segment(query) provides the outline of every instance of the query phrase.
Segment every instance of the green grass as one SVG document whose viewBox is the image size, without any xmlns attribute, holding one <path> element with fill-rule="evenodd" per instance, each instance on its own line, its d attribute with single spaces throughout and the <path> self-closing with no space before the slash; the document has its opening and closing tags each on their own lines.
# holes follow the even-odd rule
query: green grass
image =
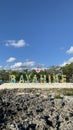
<svg viewBox="0 0 73 130">
<path fill-rule="evenodd" d="M 64 98 L 59 95 L 55 95 L 55 99 L 62 99 Z"/>
<path fill-rule="evenodd" d="M 68 92 L 63 95 L 65 96 L 73 96 L 73 92 Z"/>
</svg>

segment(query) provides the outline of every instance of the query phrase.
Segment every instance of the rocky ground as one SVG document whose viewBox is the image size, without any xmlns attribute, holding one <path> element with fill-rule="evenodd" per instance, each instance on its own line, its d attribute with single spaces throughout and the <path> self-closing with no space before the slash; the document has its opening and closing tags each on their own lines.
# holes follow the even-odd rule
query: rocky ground
<svg viewBox="0 0 73 130">
<path fill-rule="evenodd" d="M 64 93 L 66 92 L 65 89 L 61 91 L 58 89 L 47 90 L 39 89 L 15 89 L 13 90 L 0 90 L 0 130 L 73 130 L 73 96 L 68 93 Z M 72 89 L 71 93 L 73 91 Z"/>
</svg>

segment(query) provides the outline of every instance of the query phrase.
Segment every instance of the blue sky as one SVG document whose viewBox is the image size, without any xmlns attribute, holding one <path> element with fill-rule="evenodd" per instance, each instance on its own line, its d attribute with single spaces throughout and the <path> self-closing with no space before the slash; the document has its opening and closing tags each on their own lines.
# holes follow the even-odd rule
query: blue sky
<svg viewBox="0 0 73 130">
<path fill-rule="evenodd" d="M 73 62 L 73 0 L 0 0 L 0 67 L 4 67 L 19 68 L 27 66 L 32 66 L 30 67 L 38 66 L 42 66 L 47 67 L 55 65 L 66 65 L 64 64 Z"/>
</svg>

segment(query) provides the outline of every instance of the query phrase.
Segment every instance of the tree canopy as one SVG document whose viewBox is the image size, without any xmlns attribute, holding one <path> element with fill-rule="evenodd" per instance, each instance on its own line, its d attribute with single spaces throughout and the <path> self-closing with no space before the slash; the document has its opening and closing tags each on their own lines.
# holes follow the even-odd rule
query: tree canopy
<svg viewBox="0 0 73 130">
<path fill-rule="evenodd" d="M 13 74 L 14 75 L 16 76 L 16 80 L 19 81 L 19 78 L 22 74 L 24 78 L 26 80 L 27 80 L 27 76 L 25 75 L 31 75 L 30 78 L 31 82 L 35 74 L 36 75 L 37 75 L 39 81 L 40 75 L 46 75 L 46 77 L 47 79 L 49 74 L 54 74 L 52 73 L 57 74 L 60 76 L 60 74 L 62 74 L 66 75 L 66 81 L 69 82 L 73 82 L 73 63 L 69 64 L 68 64 L 62 67 L 58 66 L 53 66 L 49 68 L 42 70 L 38 73 L 37 74 L 36 70 L 32 69 L 34 70 L 23 70 L 22 72 L 18 71 L 14 71 L 10 70 L 8 71 L 4 70 L 0 70 L 0 80 L 5 81 L 3 82 L 7 82 L 9 79 L 9 75 Z"/>
</svg>

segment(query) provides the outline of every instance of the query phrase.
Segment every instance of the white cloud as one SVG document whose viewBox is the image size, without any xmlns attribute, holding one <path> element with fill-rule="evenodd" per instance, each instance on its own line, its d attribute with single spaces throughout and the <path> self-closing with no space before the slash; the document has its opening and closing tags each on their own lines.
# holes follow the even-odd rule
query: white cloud
<svg viewBox="0 0 73 130">
<path fill-rule="evenodd" d="M 67 53 L 72 54 L 73 54 L 73 47 L 72 45 L 68 51 L 67 49 Z"/>
<path fill-rule="evenodd" d="M 0 70 L 2 70 L 2 68 L 4 67 L 0 66 Z"/>
<path fill-rule="evenodd" d="M 19 70 L 28 69 L 36 65 L 37 64 L 33 61 L 29 61 L 22 63 L 23 62 L 18 62 L 11 66 L 10 68 L 13 70 Z"/>
<path fill-rule="evenodd" d="M 30 61 L 28 60 L 24 62 L 18 62 L 14 64 L 11 66 L 10 67 L 11 70 L 18 70 L 31 69 L 35 67 L 37 68 L 38 66 L 37 67 L 38 64 L 34 61 Z M 43 69 L 43 65 L 41 64 L 40 63 L 40 68 Z"/>
<path fill-rule="evenodd" d="M 35 66 L 37 64 L 33 61 L 26 61 L 28 62 L 24 62 L 24 66 L 31 67 Z"/>
<path fill-rule="evenodd" d="M 9 70 L 11 68 L 7 65 L 6 65 L 2 68 L 5 70 Z"/>
<path fill-rule="evenodd" d="M 73 62 L 73 57 L 72 57 L 66 61 L 62 64 L 59 66 L 66 66 L 64 65 L 69 64 Z"/>
<path fill-rule="evenodd" d="M 15 62 L 16 60 L 17 59 L 13 57 L 9 57 L 11 58 L 7 59 L 7 62 Z"/>
<path fill-rule="evenodd" d="M 8 40 L 5 45 L 8 46 L 12 46 L 18 48 L 25 46 L 26 46 L 26 42 L 22 39 L 16 42 L 15 40 Z"/>
<path fill-rule="evenodd" d="M 19 70 L 17 69 L 22 68 L 23 64 L 22 62 L 18 62 L 16 63 L 10 67 L 12 70 Z"/>
</svg>

